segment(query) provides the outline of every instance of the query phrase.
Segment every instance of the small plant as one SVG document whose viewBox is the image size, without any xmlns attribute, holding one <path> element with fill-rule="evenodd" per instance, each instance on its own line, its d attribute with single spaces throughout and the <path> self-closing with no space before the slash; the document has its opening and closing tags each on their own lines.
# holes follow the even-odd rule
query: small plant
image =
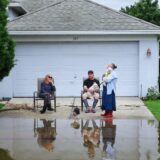
<svg viewBox="0 0 160 160">
<path fill-rule="evenodd" d="M 159 91 L 158 86 L 156 86 L 154 87 L 148 88 L 148 92 L 146 98 L 144 99 L 149 100 L 155 100 L 160 98 L 160 94 Z"/>
<path fill-rule="evenodd" d="M 4 107 L 5 105 L 1 103 L 0 104 L 0 109 Z"/>
</svg>

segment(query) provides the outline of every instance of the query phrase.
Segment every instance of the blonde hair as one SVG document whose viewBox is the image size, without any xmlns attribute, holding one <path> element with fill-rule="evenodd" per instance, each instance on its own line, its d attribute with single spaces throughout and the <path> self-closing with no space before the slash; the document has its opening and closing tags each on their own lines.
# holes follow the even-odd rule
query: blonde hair
<svg viewBox="0 0 160 160">
<path fill-rule="evenodd" d="M 50 77 L 52 77 L 53 84 L 54 82 L 54 78 L 50 75 L 52 74 L 47 74 L 44 79 L 44 82 L 47 82 L 47 78 Z"/>
</svg>

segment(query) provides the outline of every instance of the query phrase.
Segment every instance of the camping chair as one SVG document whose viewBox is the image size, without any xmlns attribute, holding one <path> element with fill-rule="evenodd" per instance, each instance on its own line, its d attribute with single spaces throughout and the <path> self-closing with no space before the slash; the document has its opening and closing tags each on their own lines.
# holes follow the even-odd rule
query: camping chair
<svg viewBox="0 0 160 160">
<path fill-rule="evenodd" d="M 84 93 L 84 90 L 82 90 L 81 93 L 81 111 L 83 111 L 84 106 L 83 101 L 83 97 L 82 97 Z M 100 107 L 102 106 L 102 91 L 100 89 L 99 95 L 101 96 L 99 98 L 100 104 L 99 108 Z M 84 82 L 84 81 L 88 78 L 83 78 L 83 84 Z M 95 79 L 99 80 L 99 78 L 97 76 Z M 86 98 L 89 99 L 91 98 Z M 83 87 L 83 86 L 82 85 L 82 87 Z"/>
<path fill-rule="evenodd" d="M 44 99 L 39 97 L 39 96 L 41 88 L 41 83 L 43 82 L 43 78 L 38 78 L 37 89 L 38 90 L 33 93 L 33 99 L 34 111 L 36 112 L 37 109 L 42 107 L 43 106 L 39 106 L 38 102 L 39 100 L 43 100 Z M 56 113 L 56 92 L 55 90 L 52 94 L 51 100 L 54 100 L 54 110 Z"/>
</svg>

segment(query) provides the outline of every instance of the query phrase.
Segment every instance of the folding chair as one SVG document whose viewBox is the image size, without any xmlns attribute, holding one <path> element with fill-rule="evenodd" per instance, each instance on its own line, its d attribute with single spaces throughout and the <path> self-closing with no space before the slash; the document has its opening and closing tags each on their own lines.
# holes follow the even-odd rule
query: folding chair
<svg viewBox="0 0 160 160">
<path fill-rule="evenodd" d="M 84 93 L 84 90 L 82 90 L 81 93 L 81 111 L 83 111 L 84 106 L 83 101 L 83 97 L 82 97 Z M 100 97 L 99 96 L 100 103 L 100 108 L 102 105 L 102 93 L 101 89 L 99 93 Z M 84 82 L 84 81 L 88 78 L 83 78 L 83 84 Z M 97 79 L 99 82 L 99 78 L 98 77 L 94 78 Z M 86 99 L 91 99 L 89 98 L 88 98 Z M 82 85 L 82 87 L 83 87 L 83 86 Z"/>
<path fill-rule="evenodd" d="M 38 78 L 37 87 L 37 92 L 36 90 L 33 94 L 33 99 L 34 111 L 36 112 L 37 109 L 42 107 L 43 106 L 39 106 L 38 102 L 40 101 L 38 100 L 43 100 L 43 98 L 39 97 L 41 88 L 41 83 L 43 82 L 43 78 Z M 53 105 L 54 108 L 55 113 L 56 111 L 56 91 L 54 91 L 51 96 L 51 100 L 54 100 L 54 107 Z"/>
</svg>

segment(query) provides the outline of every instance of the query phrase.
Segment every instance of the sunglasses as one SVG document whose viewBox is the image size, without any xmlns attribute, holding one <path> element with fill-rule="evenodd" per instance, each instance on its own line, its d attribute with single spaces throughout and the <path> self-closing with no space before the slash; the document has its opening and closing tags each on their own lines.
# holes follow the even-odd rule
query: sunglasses
<svg viewBox="0 0 160 160">
<path fill-rule="evenodd" d="M 51 75 L 50 77 L 49 75 L 48 78 L 52 79 Z"/>
</svg>

